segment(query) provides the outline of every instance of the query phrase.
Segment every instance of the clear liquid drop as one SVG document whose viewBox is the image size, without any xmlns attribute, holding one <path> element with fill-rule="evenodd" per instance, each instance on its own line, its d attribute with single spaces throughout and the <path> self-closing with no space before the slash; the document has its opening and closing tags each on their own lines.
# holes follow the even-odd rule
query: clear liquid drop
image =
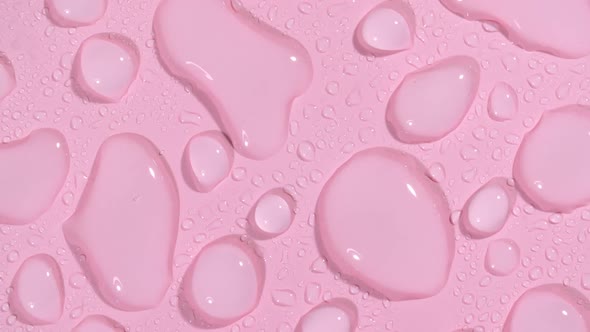
<svg viewBox="0 0 590 332">
<path fill-rule="evenodd" d="M 92 315 L 85 318 L 77 325 L 73 328 L 71 332 L 124 332 L 125 330 L 121 324 L 108 317 L 100 315 Z"/>
<path fill-rule="evenodd" d="M 91 25 L 103 17 L 107 7 L 107 0 L 46 0 L 45 3 L 48 10 L 49 16 L 55 24 L 64 27 L 75 27 Z"/>
<path fill-rule="evenodd" d="M 499 82 L 494 88 L 490 94 L 488 101 L 488 112 L 491 119 L 498 121 L 506 121 L 512 119 L 518 111 L 518 97 L 515 90 L 511 86 L 504 82 Z"/>
<path fill-rule="evenodd" d="M 283 189 L 273 189 L 261 196 L 250 213 L 250 224 L 253 228 L 253 232 L 257 235 L 264 238 L 269 238 L 278 236 L 288 230 L 294 218 L 295 202 L 292 197 L 287 194 Z"/>
<path fill-rule="evenodd" d="M 221 132 L 209 131 L 197 135 L 190 139 L 185 149 L 183 160 L 183 171 L 188 183 L 195 189 L 200 192 L 208 192 L 212 190 L 228 176 L 233 164 L 234 154 L 231 144 Z"/>
<path fill-rule="evenodd" d="M 297 332 L 355 332 L 358 320 L 358 312 L 356 306 L 348 300 L 340 298 L 337 298 L 321 304 L 313 308 L 303 316 L 301 318 L 295 330 Z"/>
<path fill-rule="evenodd" d="M 489 273 L 498 276 L 506 276 L 513 272 L 517 268 L 520 261 L 520 248 L 515 241 L 508 239 L 497 239 L 489 243 L 486 253 L 484 266 Z"/>
</svg>

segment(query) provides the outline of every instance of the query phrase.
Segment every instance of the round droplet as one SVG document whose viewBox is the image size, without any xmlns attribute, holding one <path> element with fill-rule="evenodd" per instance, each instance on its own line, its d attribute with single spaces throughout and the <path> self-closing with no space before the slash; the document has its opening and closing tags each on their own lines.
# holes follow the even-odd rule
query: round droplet
<svg viewBox="0 0 590 332">
<path fill-rule="evenodd" d="M 448 204 L 440 187 L 428 178 L 426 168 L 414 157 L 392 149 L 384 148 L 374 148 L 357 153 L 338 169 L 322 190 L 318 200 L 316 218 L 319 236 L 318 242 L 331 264 L 355 283 L 362 284 L 393 300 L 401 300 L 423 298 L 436 294 L 446 283 L 454 251 L 453 228 L 448 222 L 450 214 Z"/>
<path fill-rule="evenodd" d="M 504 121 L 512 119 L 518 111 L 518 97 L 515 91 L 511 86 L 504 82 L 501 82 L 496 85 L 490 94 L 488 101 L 488 112 L 491 119 L 498 121 Z"/>
<path fill-rule="evenodd" d="M 185 276 L 184 294 L 196 316 L 211 325 L 216 327 L 225 326 L 234 322 L 243 317 L 255 309 L 259 302 L 264 283 L 265 275 L 264 261 L 248 246 L 237 237 L 224 237 L 213 242 L 204 247 L 199 254 Z"/>
<path fill-rule="evenodd" d="M 356 40 L 361 49 L 367 53 L 384 54 L 389 54 L 410 48 L 413 44 L 413 39 L 415 27 L 415 17 L 411 8 L 404 2 L 397 0 L 384 2 L 373 9 L 363 18 L 356 30 Z"/>
<path fill-rule="evenodd" d="M 199 192 L 208 192 L 212 190 L 229 175 L 231 169 L 233 164 L 234 154 L 232 146 L 225 136 L 221 132 L 211 131 L 195 135 L 188 143 L 185 149 L 183 160 L 183 170 L 190 185 Z"/>
<path fill-rule="evenodd" d="M 123 326 L 119 323 L 105 316 L 99 315 L 92 315 L 85 318 L 77 325 L 73 328 L 71 332 L 124 332 L 125 330 Z"/>
<path fill-rule="evenodd" d="M 101 102 L 106 102 L 113 103 L 119 101 L 127 92 L 130 86 L 135 79 L 138 71 L 140 61 L 138 52 L 136 47 L 131 40 L 123 36 L 110 33 L 112 34 L 100 34 L 94 35 L 85 40 L 79 48 L 76 60 L 76 66 L 74 69 L 74 76 L 81 89 L 92 99 Z"/>
<path fill-rule="evenodd" d="M 49 15 L 55 24 L 64 27 L 73 27 L 84 26 L 92 24 L 99 20 L 105 13 L 107 6 L 107 0 L 46 0 L 45 2 L 49 12 Z"/>
<path fill-rule="evenodd" d="M 474 237 L 479 238 L 488 237 L 498 232 L 504 225 L 511 211 L 516 199 L 516 193 L 515 189 L 507 185 L 507 179 L 501 178 L 494 178 L 479 189 L 472 195 L 466 203 L 461 214 L 462 225 L 468 233 Z"/>
<path fill-rule="evenodd" d="M 497 276 L 506 276 L 513 272 L 518 266 L 520 259 L 520 248 L 513 240 L 507 239 L 498 239 L 489 243 L 485 258 L 485 268 L 490 273 Z"/>
<path fill-rule="evenodd" d="M 63 310 L 64 300 L 64 286 L 60 268 L 55 260 L 50 256 L 45 253 L 30 257 L 24 261 L 14 277 L 12 284 L 13 290 L 10 294 L 9 301 L 11 310 L 16 314 L 19 320 L 27 324 L 36 325 L 48 324 L 53 323 L 60 319 Z"/>
<path fill-rule="evenodd" d="M 16 86 L 16 78 L 13 66 L 7 58 L 0 52 L 0 101 L 6 97 Z"/>
<path fill-rule="evenodd" d="M 313 144 L 311 142 L 307 141 L 303 141 L 298 145 L 297 154 L 302 161 L 311 161 L 315 159 L 315 148 Z"/>
<path fill-rule="evenodd" d="M 337 298 L 321 304 L 315 307 L 301 317 L 295 331 L 298 332 L 354 332 L 356 329 L 358 318 L 358 312 L 356 306 L 348 300 L 340 298 Z"/>
<path fill-rule="evenodd" d="M 264 194 L 258 201 L 250 213 L 249 220 L 255 234 L 264 238 L 268 238 L 277 236 L 285 232 L 290 226 L 294 217 L 295 200 L 282 189 L 273 189 Z"/>
</svg>

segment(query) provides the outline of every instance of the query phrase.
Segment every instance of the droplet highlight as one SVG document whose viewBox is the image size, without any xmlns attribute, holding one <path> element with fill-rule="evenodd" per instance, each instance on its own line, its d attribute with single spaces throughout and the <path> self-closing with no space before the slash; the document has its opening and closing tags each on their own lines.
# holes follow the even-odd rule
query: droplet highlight
<svg viewBox="0 0 590 332">
<path fill-rule="evenodd" d="M 270 238 L 278 236 L 288 230 L 294 218 L 294 211 L 296 203 L 293 198 L 282 189 L 272 189 L 260 197 L 250 213 L 249 220 L 254 235 L 264 238 Z"/>
<path fill-rule="evenodd" d="M 500 121 L 506 121 L 512 119 L 518 111 L 518 97 L 515 90 L 511 86 L 504 82 L 501 82 L 496 85 L 491 92 L 488 101 L 488 114 L 493 120 Z"/>
<path fill-rule="evenodd" d="M 46 0 L 45 2 L 49 16 L 55 24 L 64 27 L 75 27 L 91 25 L 103 17 L 107 7 L 107 0 Z"/>
<path fill-rule="evenodd" d="M 192 188 L 200 192 L 208 192 L 212 190 L 228 176 L 233 164 L 234 156 L 233 148 L 225 136 L 221 132 L 209 131 L 197 135 L 190 139 L 185 149 L 183 159 L 183 173 L 187 181 Z"/>
<path fill-rule="evenodd" d="M 512 273 L 517 268 L 520 261 L 520 249 L 515 241 L 508 239 L 497 239 L 489 243 L 486 253 L 484 265 L 487 271 L 492 274 L 498 276 L 506 276 Z"/>
</svg>

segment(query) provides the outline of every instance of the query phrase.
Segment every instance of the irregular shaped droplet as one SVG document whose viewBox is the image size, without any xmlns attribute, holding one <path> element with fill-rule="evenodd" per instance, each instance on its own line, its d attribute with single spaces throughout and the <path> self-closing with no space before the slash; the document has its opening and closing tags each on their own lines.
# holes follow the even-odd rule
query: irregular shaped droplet
<svg viewBox="0 0 590 332">
<path fill-rule="evenodd" d="M 112 34 L 97 34 L 90 37 L 82 43 L 77 53 L 74 71 L 74 77 L 79 86 L 87 97 L 95 101 L 109 103 L 113 103 L 119 101 L 127 92 L 137 75 L 140 61 L 138 50 L 132 41 L 122 35 Z"/>
<path fill-rule="evenodd" d="M 576 105 L 571 105 L 554 110 L 546 111 L 535 128 L 525 136 L 515 158 L 513 173 L 519 189 L 536 207 L 544 211 L 559 212 L 567 212 L 590 203 L 590 177 L 588 173 L 590 166 L 590 154 L 584 152 L 590 150 L 590 108 Z"/>
<path fill-rule="evenodd" d="M 356 41 L 357 45 L 362 51 L 379 55 L 391 54 L 412 47 L 415 30 L 415 17 L 413 11 L 409 5 L 399 0 L 386 1 L 373 8 L 361 21 L 356 29 Z"/>
<path fill-rule="evenodd" d="M 406 143 L 423 143 L 436 141 L 448 134 L 458 126 L 471 106 L 478 89 L 480 77 L 480 70 L 477 61 L 470 57 L 464 56 L 455 56 L 440 61 L 434 64 L 407 75 L 392 96 L 387 107 L 386 118 L 390 129 L 395 137 L 399 140 Z"/>
<path fill-rule="evenodd" d="M 210 131 L 196 135 L 190 139 L 185 149 L 183 159 L 183 171 L 189 185 L 198 191 L 203 192 L 208 192 L 212 190 L 223 180 L 228 176 L 233 164 L 234 154 L 233 149 L 230 143 L 222 133 L 214 131 Z"/>
<path fill-rule="evenodd" d="M 489 243 L 486 253 L 484 265 L 487 271 L 492 274 L 498 276 L 506 276 L 513 272 L 517 267 L 520 261 L 520 248 L 515 241 L 508 239 L 498 239 Z"/>
<path fill-rule="evenodd" d="M 272 291 L 271 295 L 273 303 L 274 303 L 278 306 L 289 307 L 289 306 L 293 306 L 296 302 L 296 296 L 294 292 L 290 290 L 286 289 L 279 289 Z"/>
<path fill-rule="evenodd" d="M 64 27 L 74 27 L 90 25 L 102 18 L 107 8 L 107 0 L 46 0 L 45 2 L 48 10 L 49 16 L 55 24 Z"/>
<path fill-rule="evenodd" d="M 33 132 L 23 139 L 0 145 L 0 223 L 20 225 L 32 222 L 49 209 L 62 187 L 68 174 L 70 161 L 68 146 L 64 136 L 55 129 L 40 129 Z"/>
<path fill-rule="evenodd" d="M 294 217 L 295 202 L 293 198 L 282 189 L 273 189 L 261 196 L 250 213 L 249 220 L 254 234 L 263 238 L 269 238 L 277 236 L 285 232 L 290 226 Z"/>
<path fill-rule="evenodd" d="M 550 284 L 537 287 L 526 291 L 513 305 L 503 329 L 504 332 L 527 332 L 531 331 L 542 332 L 564 331 L 573 332 L 585 332 L 590 330 L 590 307 L 588 304 L 588 299 L 578 291 L 572 288 L 557 284 Z"/>
<path fill-rule="evenodd" d="M 39 254 L 28 258 L 24 261 L 15 275 L 12 284 L 13 289 L 9 297 L 10 308 L 20 321 L 27 324 L 36 325 L 43 325 L 53 323 L 60 319 L 63 310 L 64 300 L 64 284 L 60 268 L 56 261 L 50 256 L 46 254 Z"/>
<path fill-rule="evenodd" d="M 250 14 L 236 2 L 212 0 L 199 1 L 185 0 L 165 0 L 160 3 L 154 18 L 154 29 L 160 57 L 171 73 L 190 82 L 199 95 L 209 102 L 237 151 L 249 158 L 263 159 L 278 151 L 285 141 L 288 133 L 288 119 L 292 100 L 303 92 L 310 82 L 312 74 L 309 56 L 302 45 L 261 22 L 256 22 Z M 216 31 L 216 38 L 211 38 L 210 31 Z M 233 56 L 237 50 L 241 50 L 238 57 Z"/>
<path fill-rule="evenodd" d="M 590 30 L 590 4 L 585 0 L 571 0 L 566 3 L 549 0 L 524 0 L 516 2 L 509 0 L 440 0 L 448 9 L 468 19 L 475 20 L 492 21 L 497 22 L 510 40 L 526 50 L 533 51 L 541 51 L 567 58 L 578 58 L 590 53 L 590 40 L 578 32 Z"/>
<path fill-rule="evenodd" d="M 328 331 L 333 332 L 355 332 L 358 320 L 358 311 L 356 307 L 351 301 L 341 298 L 337 298 L 321 304 L 313 308 L 303 316 L 300 319 L 295 331 L 298 332 L 324 332 Z"/>
<path fill-rule="evenodd" d="M 461 214 L 461 219 L 462 225 L 469 234 L 476 238 L 482 238 L 491 236 L 501 230 L 505 223 L 511 211 L 516 199 L 516 192 L 515 188 L 509 186 L 506 178 L 494 178 L 477 190 L 468 200 L 465 205 Z"/>
<path fill-rule="evenodd" d="M 155 145 L 145 137 L 135 134 L 125 133 L 111 136 L 100 147 L 85 189 L 80 199 L 76 212 L 63 226 L 64 235 L 71 247 L 86 257 L 83 267 L 87 270 L 95 288 L 106 302 L 116 308 L 128 311 L 141 310 L 154 307 L 159 304 L 171 281 L 172 273 L 172 256 L 177 236 L 179 213 L 179 200 L 177 188 L 171 170 Z"/>
<path fill-rule="evenodd" d="M 0 52 L 0 101 L 6 97 L 16 86 L 16 78 L 13 66 L 8 59 Z"/>
<path fill-rule="evenodd" d="M 185 285 L 184 294 L 193 311 L 194 315 L 212 326 L 217 327 L 225 326 L 234 322 L 251 312 L 259 303 L 265 280 L 265 268 L 264 261 L 255 253 L 253 249 L 236 237 L 230 236 L 216 240 L 204 247 L 195 259 L 184 278 Z"/>
<path fill-rule="evenodd" d="M 518 111 L 518 97 L 515 90 L 511 86 L 504 82 L 499 82 L 494 88 L 490 94 L 488 101 L 488 114 L 493 120 L 500 121 L 504 121 L 512 119 Z"/>
<path fill-rule="evenodd" d="M 72 329 L 72 332 L 124 332 L 125 330 L 123 326 L 119 323 L 108 317 L 100 315 L 92 315 L 85 318 L 77 325 Z"/>
<path fill-rule="evenodd" d="M 354 282 L 362 284 L 393 300 L 417 299 L 434 295 L 445 285 L 453 256 L 454 244 L 451 226 L 448 222 L 450 214 L 448 204 L 440 187 L 428 178 L 426 168 L 414 157 L 392 149 L 384 148 L 374 148 L 357 153 L 336 171 L 324 187 L 318 199 L 316 221 L 319 233 L 318 242 L 327 256 L 328 262 Z"/>
</svg>

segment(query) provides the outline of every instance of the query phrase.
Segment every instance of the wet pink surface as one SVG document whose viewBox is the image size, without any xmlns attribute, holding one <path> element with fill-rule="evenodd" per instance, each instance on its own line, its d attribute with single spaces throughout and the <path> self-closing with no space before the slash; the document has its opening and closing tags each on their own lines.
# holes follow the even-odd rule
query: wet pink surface
<svg viewBox="0 0 590 332">
<path fill-rule="evenodd" d="M 590 76 L 588 67 L 590 7 L 586 1 L 364 0 L 154 0 L 140 1 L 7 0 L 0 3 L 0 331 L 147 331 L 312 332 L 317 331 L 476 332 L 588 331 L 590 200 L 588 167 Z"/>
</svg>

